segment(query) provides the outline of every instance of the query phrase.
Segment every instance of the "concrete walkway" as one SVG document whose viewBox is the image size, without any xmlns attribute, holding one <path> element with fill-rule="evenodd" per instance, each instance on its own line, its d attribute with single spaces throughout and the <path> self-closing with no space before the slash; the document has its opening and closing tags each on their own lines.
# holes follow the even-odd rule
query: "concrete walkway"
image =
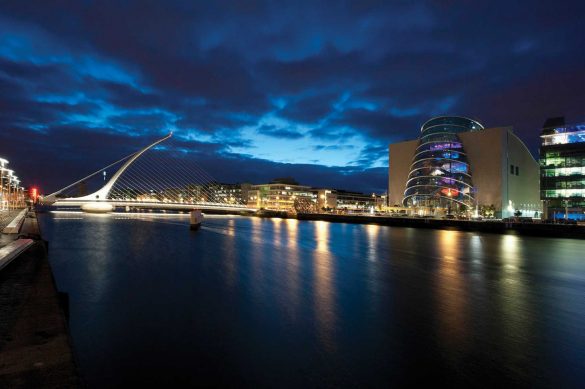
<svg viewBox="0 0 585 389">
<path fill-rule="evenodd" d="M 26 244 L 27 249 L 23 251 L 0 271 L 0 388 L 73 388 L 83 386 L 77 373 L 69 337 L 67 324 L 47 257 L 47 250 L 45 242 L 41 240 L 35 213 L 26 218 L 20 233 L 36 239 L 12 239 L 11 245 L 19 245 Z"/>
</svg>

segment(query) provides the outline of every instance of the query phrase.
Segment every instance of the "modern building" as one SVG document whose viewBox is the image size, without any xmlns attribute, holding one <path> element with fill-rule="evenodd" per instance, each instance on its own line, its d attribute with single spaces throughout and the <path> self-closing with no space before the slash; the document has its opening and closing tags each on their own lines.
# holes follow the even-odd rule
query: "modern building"
<svg viewBox="0 0 585 389">
<path fill-rule="evenodd" d="M 25 203 L 25 189 L 20 186 L 21 181 L 17 176 L 13 170 L 7 168 L 9 161 L 0 157 L 0 210 L 9 210 L 24 207 Z"/>
<path fill-rule="evenodd" d="M 249 207 L 277 211 L 295 212 L 297 208 L 313 207 L 316 202 L 317 194 L 311 187 L 299 184 L 291 178 L 284 178 L 282 179 L 276 179 L 267 184 L 252 185 L 248 192 L 248 199 L 247 203 Z"/>
<path fill-rule="evenodd" d="M 541 132 L 540 163 L 540 196 L 544 203 L 545 212 L 548 219 L 562 219 L 585 220 L 585 123 L 573 125 L 565 125 L 564 117 L 548 119 L 545 123 Z"/>
<path fill-rule="evenodd" d="M 341 190 L 337 190 L 336 193 L 337 200 L 336 203 L 336 209 L 341 211 L 350 212 L 356 212 L 360 213 L 369 212 L 373 211 L 377 205 L 377 198 L 380 196 L 366 194 L 357 192 L 345 191 Z"/>
<path fill-rule="evenodd" d="M 337 209 L 337 191 L 330 189 L 317 189 L 317 212 L 328 212 Z"/>
<path fill-rule="evenodd" d="M 491 212 L 497 217 L 507 217 L 519 212 L 524 216 L 540 217 L 541 207 L 538 193 L 539 183 L 539 169 L 538 165 L 523 142 L 515 135 L 511 127 L 486 128 L 478 121 L 463 117 L 451 116 L 439 116 L 431 119 L 422 125 L 419 139 L 389 145 L 389 206 L 405 206 L 413 212 L 427 215 L 464 214 L 468 216 Z"/>
<path fill-rule="evenodd" d="M 212 183 L 206 186 L 208 193 L 208 201 L 219 203 L 232 204 L 247 204 L 248 200 L 247 198 L 248 192 L 252 185 L 248 184 L 238 184 L 216 183 Z"/>
<path fill-rule="evenodd" d="M 252 185 L 248 193 L 248 207 L 277 211 L 315 213 L 313 212 L 327 212 L 360 213 L 369 212 L 383 208 L 386 201 L 385 197 L 335 189 L 321 189 L 299 184 L 291 178 L 274 179 L 270 184 Z"/>
<path fill-rule="evenodd" d="M 123 189 L 117 194 L 124 198 L 130 200 L 165 202 L 181 203 L 206 202 L 237 205 L 242 204 L 247 204 L 247 197 L 250 184 L 233 184 L 214 182 L 203 184 L 189 184 L 180 187 L 168 188 L 158 191 L 148 191 L 133 189 Z"/>
</svg>

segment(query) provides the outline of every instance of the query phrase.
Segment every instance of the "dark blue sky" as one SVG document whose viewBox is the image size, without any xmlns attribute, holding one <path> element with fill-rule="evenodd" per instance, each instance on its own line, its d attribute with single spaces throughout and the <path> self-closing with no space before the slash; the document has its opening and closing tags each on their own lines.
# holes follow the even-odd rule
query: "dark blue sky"
<svg viewBox="0 0 585 389">
<path fill-rule="evenodd" d="M 454 114 L 474 117 L 487 126 L 512 126 L 534 153 L 537 149 L 539 128 L 547 117 L 565 115 L 569 123 L 585 121 L 585 7 L 583 1 L 423 1 L 294 2 L 66 1 L 39 1 L 5 1 L 0 4 L 0 155 L 7 157 L 27 184 L 38 184 L 47 192 L 110 163 L 171 130 L 175 131 L 174 145 L 188 148 L 199 163 L 221 182 L 263 182 L 279 176 L 295 176 L 301 183 L 367 191 L 384 191 L 387 185 L 388 143 L 416 138 L 421 124 L 433 115 Z"/>
</svg>

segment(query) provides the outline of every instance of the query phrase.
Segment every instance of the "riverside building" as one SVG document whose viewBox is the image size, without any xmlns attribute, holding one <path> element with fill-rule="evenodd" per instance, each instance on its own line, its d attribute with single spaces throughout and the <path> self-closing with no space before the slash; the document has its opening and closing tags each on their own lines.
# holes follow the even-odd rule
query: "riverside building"
<svg viewBox="0 0 585 389">
<path fill-rule="evenodd" d="M 316 193 L 308 186 L 300 185 L 291 178 L 282 178 L 274 180 L 268 184 L 252 185 L 248 191 L 248 198 L 247 203 L 249 207 L 260 209 L 291 212 L 298 208 L 312 207 L 316 202 Z"/>
<path fill-rule="evenodd" d="M 9 161 L 0 157 L 0 211 L 2 211 L 24 207 L 25 205 L 25 188 L 20 186 L 21 180 L 16 176 L 15 172 L 7 167 Z"/>
<path fill-rule="evenodd" d="M 299 184 L 291 178 L 279 178 L 267 184 L 251 185 L 247 195 L 247 207 L 277 211 L 310 213 L 321 212 L 354 213 L 365 213 L 384 208 L 386 197 L 336 189 L 321 189 Z"/>
<path fill-rule="evenodd" d="M 385 197 L 373 194 L 371 195 L 363 193 L 350 191 L 331 189 L 317 189 L 317 212 L 330 212 L 332 211 L 348 213 L 366 213 L 382 209 L 384 205 Z"/>
<path fill-rule="evenodd" d="M 411 213 L 440 216 L 447 214 L 456 214 L 468 216 L 492 214 L 496 217 L 508 217 L 520 213 L 526 217 L 540 217 L 541 209 L 539 194 L 539 166 L 525 145 L 514 133 L 511 127 L 486 128 L 477 120 L 456 116 L 441 116 L 430 119 L 422 125 L 419 139 L 389 145 L 389 205 L 401 205 L 408 208 Z"/>
<path fill-rule="evenodd" d="M 585 220 L 585 123 L 573 125 L 565 125 L 564 117 L 547 119 L 541 132 L 540 165 L 541 180 L 540 193 L 548 219 L 562 219 Z"/>
</svg>

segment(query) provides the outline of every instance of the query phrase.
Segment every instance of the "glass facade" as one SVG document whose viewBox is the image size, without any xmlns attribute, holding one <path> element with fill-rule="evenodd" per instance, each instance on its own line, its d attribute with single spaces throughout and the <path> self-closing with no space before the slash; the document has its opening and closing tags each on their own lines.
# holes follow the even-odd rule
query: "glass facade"
<svg viewBox="0 0 585 389">
<path fill-rule="evenodd" d="M 564 124 L 560 126 L 543 128 L 541 137 L 542 141 L 540 151 L 541 198 L 549 210 L 549 218 L 565 218 L 581 220 L 585 220 L 585 124 L 566 126 Z"/>
<path fill-rule="evenodd" d="M 403 205 L 409 207 L 426 208 L 433 212 L 438 209 L 443 209 L 448 213 L 465 211 L 475 205 L 472 174 L 463 145 L 457 134 L 462 132 L 482 130 L 484 127 L 478 122 L 468 118 L 443 116 L 434 118 L 426 122 L 421 128 L 420 140 L 413 159 L 404 194 Z"/>
</svg>

